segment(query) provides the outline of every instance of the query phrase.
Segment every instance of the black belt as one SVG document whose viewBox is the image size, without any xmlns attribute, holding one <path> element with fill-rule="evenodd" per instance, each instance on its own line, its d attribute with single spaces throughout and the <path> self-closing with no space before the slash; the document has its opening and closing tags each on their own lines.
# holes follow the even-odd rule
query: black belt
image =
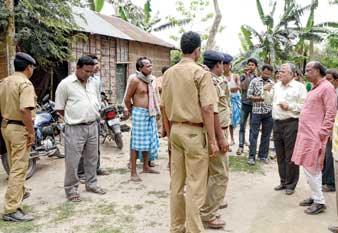
<svg viewBox="0 0 338 233">
<path fill-rule="evenodd" d="M 286 118 L 288 119 L 280 120 L 274 120 L 278 123 L 288 123 L 291 122 L 300 120 L 297 118 Z"/>
<path fill-rule="evenodd" d="M 14 124 L 24 126 L 24 123 L 22 121 L 14 120 L 7 120 L 7 124 Z"/>
<path fill-rule="evenodd" d="M 71 125 L 73 126 L 82 125 L 90 125 L 96 122 L 97 121 L 91 121 L 93 122 L 88 122 L 76 124 Z"/>
</svg>

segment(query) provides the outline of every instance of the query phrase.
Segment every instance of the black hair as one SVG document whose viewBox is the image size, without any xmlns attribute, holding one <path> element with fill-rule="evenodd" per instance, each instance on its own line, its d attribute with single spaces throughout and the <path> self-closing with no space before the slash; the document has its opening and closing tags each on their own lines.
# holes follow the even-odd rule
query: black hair
<svg viewBox="0 0 338 233">
<path fill-rule="evenodd" d="M 250 62 L 255 64 L 257 68 L 258 64 L 258 61 L 254 58 L 250 58 L 247 60 L 247 64 L 251 63 Z"/>
<path fill-rule="evenodd" d="M 138 71 L 140 71 L 138 70 L 144 66 L 143 61 L 144 60 L 149 60 L 150 62 L 151 63 L 152 63 L 151 59 L 148 59 L 150 58 L 143 56 L 145 57 L 139 57 L 136 62 L 136 70 Z"/>
<path fill-rule="evenodd" d="M 269 64 L 265 64 L 263 65 L 261 70 L 264 71 L 266 69 L 272 72 L 274 71 L 273 67 Z"/>
<path fill-rule="evenodd" d="M 337 80 L 338 78 L 338 71 L 335 69 L 328 69 L 326 72 L 326 74 L 331 74 L 332 75 L 334 80 Z"/>
<path fill-rule="evenodd" d="M 315 61 L 313 67 L 315 69 L 319 70 L 321 76 L 324 77 L 326 75 L 326 71 L 325 67 L 320 63 L 321 62 Z"/>
<path fill-rule="evenodd" d="M 77 63 L 77 67 L 80 68 L 81 68 L 86 65 L 90 65 L 94 66 L 95 64 L 94 60 L 90 57 L 86 55 L 87 56 L 83 56 L 78 59 Z"/>
<path fill-rule="evenodd" d="M 183 54 L 192 54 L 196 48 L 201 47 L 201 38 L 199 34 L 195 32 L 190 31 L 185 33 L 184 33 L 181 38 L 180 44 L 181 48 Z"/>
<path fill-rule="evenodd" d="M 221 65 L 222 61 L 207 60 L 204 60 L 203 63 L 205 65 L 210 69 L 213 69 L 214 68 L 216 64 L 220 63 Z"/>
<path fill-rule="evenodd" d="M 166 71 L 167 70 L 169 69 L 169 66 L 163 66 L 161 70 L 161 71 L 163 75 Z"/>
<path fill-rule="evenodd" d="M 96 55 L 90 54 L 91 55 L 86 55 L 89 57 L 95 60 L 98 60 L 98 57 Z"/>
<path fill-rule="evenodd" d="M 32 64 L 25 60 L 20 59 L 16 58 L 14 60 L 14 65 L 15 71 L 19 72 L 23 72 L 27 67 L 27 66 L 32 65 Z"/>
</svg>

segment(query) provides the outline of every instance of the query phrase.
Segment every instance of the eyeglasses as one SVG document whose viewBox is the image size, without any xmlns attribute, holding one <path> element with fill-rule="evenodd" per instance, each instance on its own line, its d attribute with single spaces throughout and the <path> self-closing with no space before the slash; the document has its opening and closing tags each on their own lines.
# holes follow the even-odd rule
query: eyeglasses
<svg viewBox="0 0 338 233">
<path fill-rule="evenodd" d="M 37 67 L 33 65 L 28 65 L 33 69 L 31 70 L 35 70 Z"/>
</svg>

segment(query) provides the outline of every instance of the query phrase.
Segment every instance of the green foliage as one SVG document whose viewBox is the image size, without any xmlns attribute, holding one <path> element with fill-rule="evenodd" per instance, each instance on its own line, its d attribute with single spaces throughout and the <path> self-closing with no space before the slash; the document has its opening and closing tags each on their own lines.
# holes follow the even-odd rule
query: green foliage
<svg viewBox="0 0 338 233">
<path fill-rule="evenodd" d="M 328 68 L 334 68 L 338 69 L 338 34 L 336 33 L 334 33 L 329 36 L 326 44 L 318 59 L 322 64 Z"/>
<path fill-rule="evenodd" d="M 171 66 L 177 64 L 180 60 L 182 56 L 182 55 L 181 51 L 175 50 L 171 50 L 170 56 Z"/>
<path fill-rule="evenodd" d="M 264 32 L 259 32 L 248 25 L 242 25 L 241 28 L 240 38 L 242 47 L 244 53 L 240 57 L 243 59 L 250 57 L 254 54 L 258 54 L 258 58 L 266 63 L 269 63 L 277 66 L 282 63 L 288 61 L 293 61 L 301 67 L 309 54 L 308 50 L 313 51 L 313 47 L 311 45 L 315 42 L 319 42 L 325 39 L 327 35 L 332 34 L 332 28 L 338 28 L 338 22 L 328 22 L 315 25 L 314 20 L 315 11 L 318 5 L 318 0 L 313 0 L 310 4 L 303 7 L 298 6 L 295 0 L 284 0 L 284 9 L 279 21 L 275 23 L 273 20 L 277 2 L 276 0 L 272 2 L 272 9 L 269 14 L 265 15 L 266 10 L 262 6 L 260 0 L 256 0 L 258 13 L 263 24 L 266 28 Z M 309 12 L 305 28 L 301 26 L 301 17 L 307 12 Z M 238 60 L 238 64 L 242 65 L 242 60 Z M 311 41 L 310 46 L 308 45 L 308 41 Z"/>
<path fill-rule="evenodd" d="M 55 65 L 59 62 L 69 60 L 71 56 L 71 50 L 70 46 L 72 33 L 78 28 L 74 22 L 73 15 L 70 5 L 79 3 L 78 1 L 72 0 L 65 1 L 61 0 L 52 0 L 48 1 L 42 0 L 21 0 L 15 8 L 15 20 L 16 34 L 15 36 L 18 50 L 27 52 L 33 56 L 38 61 L 39 65 L 46 67 L 51 67 Z"/>
<path fill-rule="evenodd" d="M 5 7 L 5 5 L 4 1 L 0 1 L 0 40 L 3 36 L 4 38 L 5 33 L 8 23 L 7 19 L 10 15 L 10 11 Z"/>
<path fill-rule="evenodd" d="M 105 0 L 95 0 L 95 10 L 96 12 L 100 12 L 103 8 Z"/>
</svg>

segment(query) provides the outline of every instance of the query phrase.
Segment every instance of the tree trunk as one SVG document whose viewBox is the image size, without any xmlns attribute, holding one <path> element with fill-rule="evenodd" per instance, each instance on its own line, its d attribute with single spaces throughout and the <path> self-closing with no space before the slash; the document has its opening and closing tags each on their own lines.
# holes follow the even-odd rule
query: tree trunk
<svg viewBox="0 0 338 233">
<path fill-rule="evenodd" d="M 213 0 L 214 4 L 215 14 L 216 14 L 215 17 L 211 30 L 210 30 L 208 39 L 206 47 L 207 51 L 209 49 L 213 49 L 215 45 L 215 38 L 218 31 L 219 26 L 222 18 L 222 16 L 221 12 L 219 8 L 218 0 Z"/>
<path fill-rule="evenodd" d="M 314 51 L 314 41 L 312 40 L 310 40 L 309 49 L 309 60 L 311 61 L 313 59 Z"/>
<path fill-rule="evenodd" d="M 11 14 L 8 18 L 8 26 L 6 31 L 6 35 L 5 39 L 6 43 L 6 48 L 7 66 L 8 74 L 10 74 L 14 73 L 14 67 L 13 63 L 15 56 L 16 51 L 15 46 L 15 27 L 14 8 L 14 0 L 5 0 L 5 5 L 7 9 L 11 12 Z"/>
</svg>

